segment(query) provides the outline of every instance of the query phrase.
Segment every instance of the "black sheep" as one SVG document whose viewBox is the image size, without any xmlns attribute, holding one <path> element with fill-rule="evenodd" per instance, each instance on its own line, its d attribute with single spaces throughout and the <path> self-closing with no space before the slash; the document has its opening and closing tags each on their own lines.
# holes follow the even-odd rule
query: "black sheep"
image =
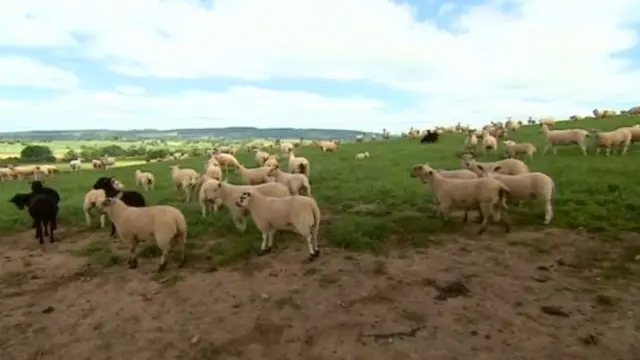
<svg viewBox="0 0 640 360">
<path fill-rule="evenodd" d="M 44 186 L 42 182 L 38 180 L 31 182 L 31 194 L 41 194 L 49 196 L 54 200 L 56 205 L 59 206 L 60 196 L 58 192 L 54 189 Z M 36 224 L 35 220 L 31 228 L 36 228 Z"/>
<path fill-rule="evenodd" d="M 427 130 L 427 132 L 422 138 L 420 141 L 422 143 L 434 143 L 438 141 L 439 135 L 436 131 Z"/>
<path fill-rule="evenodd" d="M 40 193 L 20 193 L 13 196 L 9 201 L 14 204 L 22 211 L 26 206 L 30 215 L 34 221 L 34 223 L 36 230 L 36 238 L 38 238 L 40 245 L 44 243 L 43 234 L 50 237 L 50 242 L 54 243 L 54 232 L 57 228 L 58 203 L 55 198 L 54 198 L 49 195 Z"/>
<path fill-rule="evenodd" d="M 106 197 L 115 197 L 121 194 L 120 199 L 122 201 L 128 206 L 137 207 L 145 207 L 146 203 L 144 197 L 140 192 L 132 190 L 128 190 L 122 191 L 115 188 L 114 183 L 116 181 L 115 177 L 100 177 L 96 182 L 93 187 L 95 189 L 101 189 L 105 191 Z M 110 236 L 115 236 L 116 229 L 114 224 L 112 223 L 111 231 Z"/>
</svg>

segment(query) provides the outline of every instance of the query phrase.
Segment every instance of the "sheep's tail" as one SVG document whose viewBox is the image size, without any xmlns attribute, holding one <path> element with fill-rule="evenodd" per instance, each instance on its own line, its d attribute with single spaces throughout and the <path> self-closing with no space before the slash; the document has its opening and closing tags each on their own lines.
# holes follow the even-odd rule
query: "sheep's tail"
<svg viewBox="0 0 640 360">
<path fill-rule="evenodd" d="M 312 208 L 313 223 L 311 227 L 311 233 L 315 242 L 317 242 L 318 236 L 319 236 L 320 218 L 320 211 L 317 205 Z"/>
<path fill-rule="evenodd" d="M 551 198 L 552 200 L 555 199 L 556 193 L 556 186 L 554 181 L 552 181 L 551 186 Z"/>
</svg>

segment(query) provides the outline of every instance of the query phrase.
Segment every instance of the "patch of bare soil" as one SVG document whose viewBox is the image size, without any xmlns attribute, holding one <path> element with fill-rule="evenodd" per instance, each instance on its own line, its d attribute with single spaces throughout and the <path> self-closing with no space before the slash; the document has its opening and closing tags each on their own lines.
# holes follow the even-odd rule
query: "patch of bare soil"
<svg viewBox="0 0 640 360">
<path fill-rule="evenodd" d="M 91 235 L 81 233 L 61 238 L 63 242 L 40 249 L 32 235 L 0 239 L 2 266 L 0 277 L 0 346 L 3 360 L 24 359 L 186 359 L 202 360 L 213 359 L 433 359 L 548 359 L 635 359 L 640 352 L 637 309 L 640 299 L 638 287 L 620 287 L 599 279 L 599 272 L 589 270 L 600 243 L 583 235 L 557 230 L 468 238 L 445 237 L 445 245 L 427 249 L 398 251 L 385 258 L 325 249 L 315 264 L 303 265 L 304 244 L 216 272 L 199 273 L 187 268 L 177 273 L 171 270 L 161 282 L 153 273 L 157 261 L 143 258 L 137 271 L 120 266 L 92 272 L 82 259 L 65 252 L 87 241 Z"/>
</svg>

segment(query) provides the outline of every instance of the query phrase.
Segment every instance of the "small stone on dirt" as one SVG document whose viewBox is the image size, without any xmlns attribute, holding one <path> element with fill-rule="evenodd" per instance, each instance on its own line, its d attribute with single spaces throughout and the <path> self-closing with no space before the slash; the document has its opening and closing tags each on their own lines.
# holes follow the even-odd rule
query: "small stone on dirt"
<svg viewBox="0 0 640 360">
<path fill-rule="evenodd" d="M 466 285 L 462 282 L 458 280 L 455 280 L 448 283 L 443 286 L 435 286 L 439 293 L 435 298 L 437 300 L 446 300 L 452 298 L 463 296 L 469 296 L 470 291 Z"/>
<path fill-rule="evenodd" d="M 540 274 L 530 277 L 534 280 L 541 283 L 545 283 L 552 279 L 551 278 L 551 277 L 545 274 Z"/>
<path fill-rule="evenodd" d="M 199 342 L 200 338 L 200 337 L 196 335 L 197 336 L 193 336 L 190 340 L 190 343 L 193 344 L 197 344 Z"/>
<path fill-rule="evenodd" d="M 46 308 L 42 310 L 42 313 L 46 314 L 50 314 L 50 313 L 54 312 L 55 308 L 51 306 L 47 306 Z"/>
<path fill-rule="evenodd" d="M 566 311 L 558 306 L 541 306 L 540 309 L 543 313 L 553 316 L 565 317 L 569 317 L 571 315 Z"/>
<path fill-rule="evenodd" d="M 598 337 L 595 335 L 591 333 L 588 334 L 580 337 L 579 336 L 579 341 L 584 344 L 587 345 L 598 345 L 600 341 Z"/>
</svg>

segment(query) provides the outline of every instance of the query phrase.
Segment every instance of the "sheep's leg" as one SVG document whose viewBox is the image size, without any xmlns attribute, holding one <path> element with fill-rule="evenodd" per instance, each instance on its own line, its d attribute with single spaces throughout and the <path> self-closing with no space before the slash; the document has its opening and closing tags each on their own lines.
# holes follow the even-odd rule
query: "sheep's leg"
<svg viewBox="0 0 640 360">
<path fill-rule="evenodd" d="M 106 219 L 105 221 L 106 216 L 103 214 L 101 214 L 100 217 L 100 227 L 103 228 L 104 228 Z"/>
<path fill-rule="evenodd" d="M 205 218 L 206 218 L 208 206 L 207 201 L 206 199 L 201 199 L 203 200 L 200 200 L 201 212 L 203 220 Z"/>
<path fill-rule="evenodd" d="M 91 217 L 88 210 L 85 209 L 84 211 L 85 219 L 86 223 L 88 227 L 91 226 Z"/>
<path fill-rule="evenodd" d="M 599 156 L 600 152 L 600 147 L 596 147 L 596 156 Z"/>
<path fill-rule="evenodd" d="M 161 249 L 162 253 L 160 259 L 157 269 L 158 273 L 162 272 L 166 270 L 167 264 L 167 258 L 169 251 L 170 245 L 169 247 L 170 242 L 165 242 L 166 246 L 165 247 Z"/>
<path fill-rule="evenodd" d="M 54 231 L 55 231 L 54 227 L 56 223 L 56 220 L 54 219 L 49 221 L 50 231 L 49 230 L 50 239 L 49 237 L 50 243 L 54 243 L 55 242 Z"/>
<path fill-rule="evenodd" d="M 551 199 L 549 199 L 545 201 L 545 215 L 544 224 L 547 225 L 550 223 L 553 217 L 553 208 L 552 204 Z"/>
<path fill-rule="evenodd" d="M 269 239 L 269 232 L 263 232 L 262 235 L 262 239 L 261 248 L 258 254 L 260 256 L 262 256 L 268 254 L 271 250 L 272 249 L 267 247 L 267 246 Z"/>
<path fill-rule="evenodd" d="M 42 231 L 42 224 L 40 220 L 36 220 L 36 237 L 39 241 L 40 245 L 43 245 L 44 241 Z"/>
<path fill-rule="evenodd" d="M 557 155 L 557 148 L 558 147 L 554 146 L 552 148 L 552 153 L 554 156 Z"/>
<path fill-rule="evenodd" d="M 310 263 L 316 259 L 319 255 L 319 252 L 316 251 L 314 245 L 314 238 L 312 234 L 309 234 L 306 238 L 308 245 L 309 250 L 309 254 L 307 258 L 304 261 L 304 263 Z"/>
<path fill-rule="evenodd" d="M 138 267 L 137 256 L 136 251 L 138 243 L 137 238 L 136 240 L 135 238 L 131 240 L 130 250 L 130 254 L 128 260 L 128 264 L 130 269 L 134 269 Z"/>
<path fill-rule="evenodd" d="M 477 234 L 482 235 L 488 229 L 489 221 L 490 218 L 492 214 L 491 209 L 492 211 L 492 204 L 488 204 L 484 203 L 485 204 L 480 204 L 480 212 L 483 218 L 483 220 L 481 224 L 481 226 Z"/>
<path fill-rule="evenodd" d="M 548 150 L 551 146 L 551 144 L 547 144 L 543 150 L 542 155 L 544 156 Z"/>
<path fill-rule="evenodd" d="M 44 236 L 49 236 L 49 222 L 48 220 L 44 220 L 42 224 L 43 230 L 44 232 Z"/>
<path fill-rule="evenodd" d="M 469 211 L 467 210 L 465 210 L 463 215 L 462 222 L 465 223 L 468 221 L 469 213 Z"/>
<path fill-rule="evenodd" d="M 621 155 L 626 155 L 629 147 L 629 144 L 625 144 L 621 152 Z"/>
<path fill-rule="evenodd" d="M 611 154 L 611 147 L 608 147 L 605 152 L 606 156 L 610 156 Z"/>
</svg>

